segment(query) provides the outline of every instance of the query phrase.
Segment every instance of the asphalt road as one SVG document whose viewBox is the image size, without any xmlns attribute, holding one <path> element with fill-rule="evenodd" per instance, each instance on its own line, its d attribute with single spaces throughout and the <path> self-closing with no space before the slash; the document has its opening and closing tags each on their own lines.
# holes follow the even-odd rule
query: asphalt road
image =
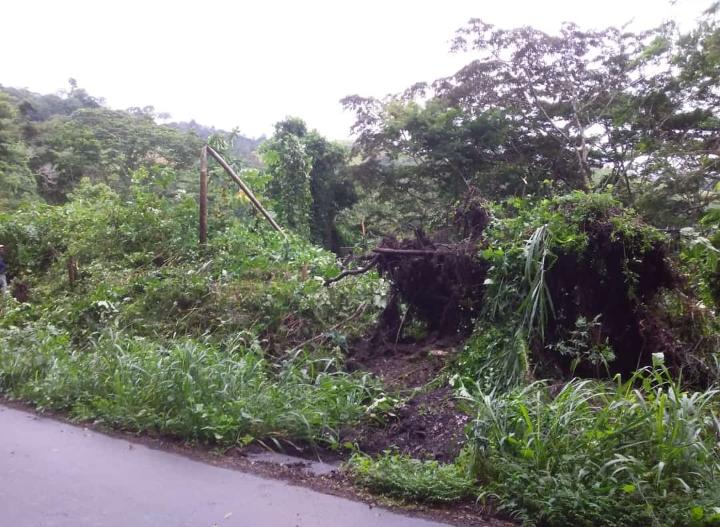
<svg viewBox="0 0 720 527">
<path fill-rule="evenodd" d="M 167 452 L 159 451 L 36 415 L 0 406 L 0 527 L 326 527 L 442 527 L 439 523 L 407 517 L 359 503 L 239 472 L 209 465 Z"/>
</svg>

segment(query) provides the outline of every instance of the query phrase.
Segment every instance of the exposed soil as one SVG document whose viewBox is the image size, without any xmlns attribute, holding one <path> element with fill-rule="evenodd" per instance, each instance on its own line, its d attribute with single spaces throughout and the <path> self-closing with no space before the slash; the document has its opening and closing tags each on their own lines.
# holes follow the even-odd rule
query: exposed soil
<svg viewBox="0 0 720 527">
<path fill-rule="evenodd" d="M 650 365 L 652 352 L 664 351 L 662 335 L 648 333 L 647 306 L 663 288 L 677 287 L 677 280 L 668 260 L 664 245 L 657 244 L 649 250 L 639 251 L 629 242 L 612 234 L 612 224 L 600 222 L 587 226 L 589 241 L 588 249 L 581 254 L 560 254 L 548 274 L 547 281 L 556 314 L 549 320 L 545 343 L 538 343 L 535 353 L 547 365 L 548 359 L 561 370 L 563 376 L 600 377 L 620 373 L 626 378 L 639 368 Z M 591 337 L 597 345 L 607 341 L 613 349 L 616 359 L 607 365 L 580 363 L 574 371 L 571 367 L 571 357 L 564 357 L 557 353 L 543 353 L 541 348 L 564 339 L 574 329 L 576 320 L 581 316 L 590 321 L 598 317 L 599 326 Z M 628 278 L 629 274 L 639 277 L 635 283 Z M 551 371 L 541 372 L 551 376 Z"/>
<path fill-rule="evenodd" d="M 426 323 L 429 331 L 444 335 L 452 335 L 461 332 L 467 334 L 471 331 L 471 319 L 478 314 L 482 301 L 483 285 L 488 267 L 473 255 L 475 245 L 472 241 L 449 248 L 444 248 L 418 232 L 416 238 L 399 241 L 392 238 L 386 238 L 378 249 L 397 251 L 381 253 L 377 264 L 380 273 L 391 281 L 393 289 L 399 295 L 393 295 L 393 300 L 401 300 L 409 305 L 408 315 Z M 425 254 L 413 254 L 406 251 L 429 251 Z"/>
<path fill-rule="evenodd" d="M 29 286 L 26 282 L 16 278 L 11 283 L 11 293 L 14 298 L 19 302 L 23 303 L 29 301 L 30 297 L 30 291 Z"/>
<path fill-rule="evenodd" d="M 366 422 L 361 426 L 342 432 L 343 441 L 353 442 L 364 452 L 371 454 L 392 450 L 418 458 L 433 459 L 445 462 L 452 462 L 460 451 L 465 439 L 465 429 L 470 417 L 459 409 L 451 389 L 446 385 L 428 387 L 415 394 L 389 418 L 383 423 Z M 429 382 L 436 378 L 441 370 L 454 355 L 459 342 L 457 338 L 433 338 L 418 342 L 406 342 L 397 344 L 373 345 L 370 340 L 357 344 L 348 364 L 353 368 L 372 372 L 383 380 L 386 387 L 391 390 L 401 392 L 425 387 Z"/>
<path fill-rule="evenodd" d="M 477 315 L 482 304 L 484 282 L 488 266 L 476 256 L 478 241 L 491 218 L 485 204 L 476 192 L 470 191 L 457 209 L 452 223 L 447 227 L 434 232 L 432 237 L 428 236 L 420 228 L 416 230 L 415 237 L 401 240 L 391 237 L 385 238 L 376 250 L 377 256 L 377 267 L 380 273 L 391 281 L 393 290 L 388 309 L 394 310 L 397 300 L 408 304 L 408 315 L 424 322 L 431 333 L 448 336 L 469 333 L 472 329 L 472 318 Z M 390 320 L 381 320 L 381 327 L 395 328 L 387 322 L 396 321 L 392 316 Z"/>
<path fill-rule="evenodd" d="M 460 452 L 465 441 L 465 427 L 471 418 L 459 410 L 451 389 L 447 386 L 416 395 L 398 410 L 395 418 L 391 418 L 383 426 L 363 426 L 348 433 L 343 440 L 354 441 L 364 453 L 376 454 L 390 449 L 420 459 L 433 459 L 443 462 L 453 462 Z"/>
<path fill-rule="evenodd" d="M 711 318 L 715 316 L 713 312 L 693 298 L 677 290 L 657 298 L 654 302 L 646 307 L 641 326 L 641 331 L 651 349 L 662 351 L 668 367 L 673 371 L 681 372 L 681 376 L 685 384 L 703 389 L 709 388 L 717 383 L 714 355 L 720 347 L 720 336 L 708 330 Z M 666 302 L 676 302 L 675 306 L 670 314 Z"/>
<path fill-rule="evenodd" d="M 430 338 L 421 342 L 407 341 L 395 343 L 391 342 L 379 342 L 373 338 L 357 342 L 351 348 L 347 362 L 348 370 L 361 370 L 371 372 L 380 378 L 388 389 L 400 391 L 406 389 L 421 387 L 437 376 L 438 372 L 446 365 L 448 358 L 454 355 L 458 340 L 450 338 Z"/>
</svg>

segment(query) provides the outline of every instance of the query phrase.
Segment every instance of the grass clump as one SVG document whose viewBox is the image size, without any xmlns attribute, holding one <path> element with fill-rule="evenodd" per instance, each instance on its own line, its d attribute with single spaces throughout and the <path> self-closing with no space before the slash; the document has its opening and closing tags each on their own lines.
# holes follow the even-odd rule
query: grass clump
<svg viewBox="0 0 720 527">
<path fill-rule="evenodd" d="M 276 368 L 264 358 L 257 344 L 249 346 L 237 341 L 215 344 L 185 338 L 166 343 L 114 334 L 103 334 L 89 349 L 79 350 L 73 347 L 69 336 L 50 329 L 34 331 L 27 329 L 6 330 L 0 338 L 0 391 L 31 402 L 41 408 L 67 411 L 76 418 L 94 420 L 125 429 L 169 434 L 184 439 L 226 444 L 246 443 L 259 439 L 318 442 L 331 446 L 337 445 L 339 429 L 360 420 L 374 400 L 381 397 L 380 384 L 369 375 L 353 375 L 340 372 L 332 360 L 318 361 L 299 356 Z"/>
<path fill-rule="evenodd" d="M 474 426 L 474 470 L 483 483 L 483 497 L 495 497 L 501 508 L 529 525 L 558 526 L 615 526 L 720 525 L 720 467 L 718 441 L 720 424 L 715 415 L 719 400 L 717 391 L 686 392 L 664 371 L 640 372 L 627 383 L 610 386 L 591 381 L 573 380 L 557 390 L 540 381 L 504 395 L 491 394 L 468 396 L 478 411 Z"/>
<path fill-rule="evenodd" d="M 457 501 L 470 496 L 476 491 L 475 481 L 468 471 L 468 467 L 460 461 L 451 465 L 432 460 L 421 460 L 391 452 L 387 452 L 376 458 L 372 458 L 362 454 L 355 454 L 348 463 L 354 479 L 357 483 L 373 491 L 399 498 L 413 501 L 444 502 Z"/>
</svg>

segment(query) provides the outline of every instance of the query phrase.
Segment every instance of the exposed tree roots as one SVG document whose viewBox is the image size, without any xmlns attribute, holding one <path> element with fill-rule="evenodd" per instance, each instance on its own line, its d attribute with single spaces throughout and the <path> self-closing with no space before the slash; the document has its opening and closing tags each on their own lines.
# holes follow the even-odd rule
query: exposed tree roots
<svg viewBox="0 0 720 527">
<path fill-rule="evenodd" d="M 615 229 L 612 219 L 619 212 L 609 209 L 579 226 L 587 237 L 587 245 L 578 253 L 555 248 L 553 262 L 547 271 L 545 278 L 554 313 L 548 318 L 543 340 L 535 334 L 528 342 L 536 372 L 545 377 L 567 377 L 571 376 L 604 377 L 619 373 L 626 377 L 639 368 L 650 365 L 653 353 L 663 353 L 671 368 L 678 370 L 692 366 L 693 382 L 700 385 L 708 374 L 701 360 L 693 359 L 699 349 L 697 332 L 689 335 L 660 301 L 663 291 L 679 293 L 683 285 L 674 268 L 665 243 L 656 241 L 649 246 Z M 462 339 L 474 330 L 483 308 L 486 275 L 490 266 L 478 253 L 488 244 L 482 236 L 491 218 L 481 200 L 471 194 L 461 205 L 450 225 L 429 236 L 419 229 L 411 239 L 385 238 L 373 252 L 368 265 L 354 271 L 346 271 L 332 281 L 375 268 L 393 285 L 388 304 L 380 317 L 375 335 L 370 339 L 378 344 L 403 342 L 403 330 L 411 321 L 424 323 L 429 337 Z M 572 347 L 580 332 L 586 347 L 575 346 L 588 355 L 595 350 L 612 350 L 609 359 L 574 355 Z M 692 318 L 690 302 L 682 309 Z"/>
</svg>

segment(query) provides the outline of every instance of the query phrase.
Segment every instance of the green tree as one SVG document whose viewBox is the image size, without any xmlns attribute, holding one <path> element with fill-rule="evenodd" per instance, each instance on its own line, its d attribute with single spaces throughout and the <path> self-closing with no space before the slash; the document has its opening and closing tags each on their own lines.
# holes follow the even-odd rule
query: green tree
<svg viewBox="0 0 720 527">
<path fill-rule="evenodd" d="M 316 131 L 311 131 L 303 138 L 306 150 L 312 161 L 312 167 L 310 173 L 310 180 L 312 203 L 311 233 L 313 241 L 337 253 L 341 251 L 342 239 L 336 225 L 336 217 L 341 210 L 352 205 L 357 199 L 354 188 L 348 179 L 347 167 L 348 149 L 342 145 L 328 141 Z"/>
<path fill-rule="evenodd" d="M 13 208 L 19 202 L 36 196 L 36 184 L 29 166 L 29 152 L 22 139 L 22 132 L 18 120 L 18 114 L 17 109 L 6 94 L 0 92 L 0 210 Z"/>
<path fill-rule="evenodd" d="M 269 187 L 270 194 L 275 200 L 280 219 L 284 224 L 329 249 L 338 252 L 342 243 L 335 223 L 336 217 L 340 210 L 352 204 L 356 199 L 353 187 L 347 180 L 346 168 L 348 152 L 344 146 L 329 141 L 315 131 L 308 131 L 304 122 L 296 118 L 289 118 L 275 125 L 275 134 L 262 147 L 263 159 L 272 178 Z"/>
<path fill-rule="evenodd" d="M 262 157 L 272 178 L 269 188 L 270 194 L 276 201 L 276 207 L 281 223 L 308 238 L 310 232 L 312 199 L 310 183 L 310 173 L 312 162 L 302 141 L 306 131 L 305 123 L 298 119 L 289 119 L 275 124 L 275 133 L 271 139 L 262 146 Z"/>
<path fill-rule="evenodd" d="M 126 192 L 131 183 L 131 175 L 140 168 L 158 165 L 179 169 L 190 168 L 196 161 L 201 142 L 197 137 L 155 123 L 151 109 L 147 108 L 142 111 L 127 112 L 100 108 L 82 108 L 68 117 L 57 116 L 38 126 L 39 130 L 36 153 L 32 160 L 33 166 L 41 176 L 41 190 L 44 196 L 51 201 L 63 201 L 81 178 L 86 177 L 92 181 L 105 183 L 122 192 Z"/>
<path fill-rule="evenodd" d="M 418 218 L 427 214 L 428 204 L 437 203 L 435 209 L 441 209 L 472 185 L 491 198 L 582 189 L 610 188 L 627 203 L 637 206 L 648 218 L 661 225 L 693 223 L 716 197 L 714 187 L 720 179 L 718 155 L 718 71 L 720 40 L 716 18 L 718 7 L 714 5 L 695 29 L 683 36 L 671 22 L 639 34 L 613 28 L 588 32 L 567 23 L 558 35 L 550 35 L 529 27 L 505 30 L 475 19 L 458 32 L 453 48 L 473 54 L 473 60 L 451 77 L 413 86 L 405 92 L 382 100 L 352 96 L 343 100 L 346 107 L 356 112 L 356 150 L 362 161 L 355 171 L 376 189 L 382 189 L 408 204 L 413 200 Z"/>
</svg>

